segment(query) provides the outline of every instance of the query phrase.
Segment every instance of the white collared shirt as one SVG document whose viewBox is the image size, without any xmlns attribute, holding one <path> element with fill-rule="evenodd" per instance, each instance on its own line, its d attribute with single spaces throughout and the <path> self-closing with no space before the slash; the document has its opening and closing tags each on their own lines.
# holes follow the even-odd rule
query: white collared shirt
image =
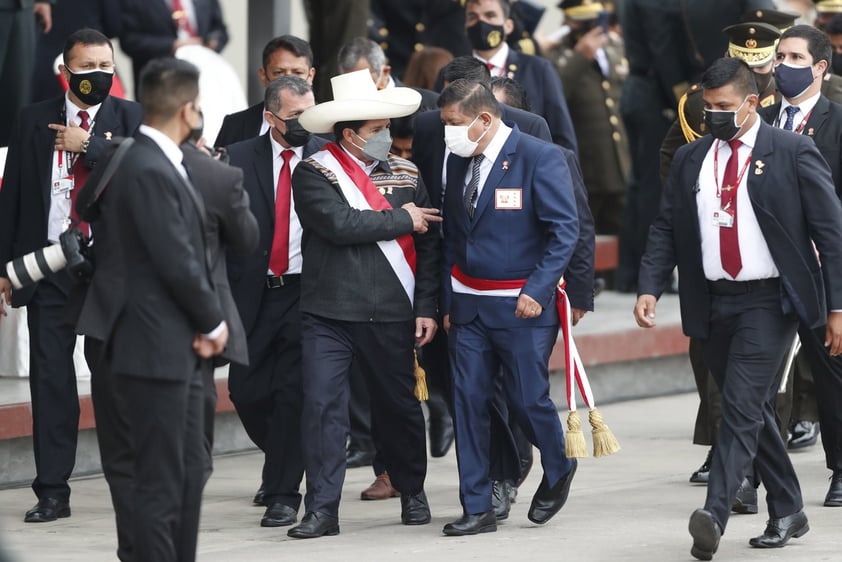
<svg viewBox="0 0 842 562">
<path fill-rule="evenodd" d="M 291 274 L 300 274 L 302 267 L 301 242 L 303 229 L 295 209 L 294 196 L 291 192 L 290 200 L 288 262 L 288 269 L 284 272 L 276 273 L 269 270 L 268 274 L 272 275 Z M 273 187 L 276 199 L 277 193 L 278 180 L 284 161 L 282 155 L 283 150 L 291 150 L 295 153 L 290 160 L 290 175 L 294 171 L 299 162 L 303 159 L 303 146 L 286 148 L 276 141 L 270 131 L 269 135 L 273 158 Z"/>
<path fill-rule="evenodd" d="M 731 151 L 729 144 L 725 141 L 714 140 L 703 161 L 698 180 L 698 191 L 696 195 L 700 228 L 703 268 L 707 279 L 713 281 L 721 279 L 743 281 L 778 277 L 779 273 L 777 269 L 759 225 L 746 186 L 749 175 L 755 173 L 756 160 L 750 162 L 737 187 L 737 218 L 738 238 L 742 268 L 734 279 L 723 268 L 721 263 L 719 234 L 722 227 L 714 224 L 713 213 L 720 210 L 720 199 L 717 195 L 717 185 L 721 186 Z M 738 139 L 743 142 L 738 150 L 738 162 L 737 173 L 740 174 L 755 145 L 760 125 L 759 115 L 751 128 Z M 718 178 L 714 176 L 714 155 L 718 149 Z"/>
<path fill-rule="evenodd" d="M 794 114 L 793 121 L 793 132 L 797 131 L 804 134 L 805 127 L 801 124 L 806 124 L 806 121 L 821 96 L 821 90 L 814 95 L 798 104 L 798 111 Z M 786 98 L 782 98 L 780 112 L 775 123 L 776 127 L 783 129 L 787 119 L 787 115 L 786 108 L 793 105 Z"/>
<path fill-rule="evenodd" d="M 50 207 L 48 213 L 48 240 L 54 243 L 58 242 L 60 236 L 70 225 L 71 203 L 71 195 L 69 191 L 59 192 L 53 187 L 59 180 L 72 176 L 72 168 L 77 158 L 85 158 L 83 153 L 70 153 L 64 150 L 59 159 L 59 151 L 54 150 L 52 159 L 51 180 L 51 190 Z M 68 94 L 65 94 L 65 125 L 70 126 L 71 121 L 77 125 L 81 125 L 81 119 L 77 114 L 83 110 L 71 101 Z M 88 121 L 92 132 L 101 103 L 85 109 L 89 116 Z M 74 189 L 81 186 L 74 185 Z"/>
<path fill-rule="evenodd" d="M 166 157 L 173 165 L 182 177 L 189 181 L 188 175 L 183 163 L 183 154 L 181 148 L 171 139 L 165 134 L 159 130 L 144 124 L 139 127 L 139 132 L 150 138 L 163 152 Z"/>
<path fill-rule="evenodd" d="M 491 140 L 482 153 L 484 158 L 480 164 L 480 173 L 479 184 L 477 194 L 477 201 L 481 195 L 486 181 L 502 148 L 512 131 L 512 129 L 500 121 L 498 128 Z M 464 184 L 466 189 L 471 178 L 473 160 L 470 161 L 466 174 Z"/>
<path fill-rule="evenodd" d="M 507 62 L 509 51 L 509 45 L 504 41 L 501 48 L 490 59 L 486 60 L 479 56 L 476 51 L 473 52 L 473 56 L 484 63 L 493 65 L 493 67 L 490 71 L 492 78 L 506 76 L 507 70 Z"/>
<path fill-rule="evenodd" d="M 359 159 L 355 156 L 342 145 L 337 143 L 353 160 L 364 171 L 367 176 L 370 176 L 379 163 L 379 160 L 374 160 L 371 164 L 367 164 L 363 161 Z"/>
</svg>

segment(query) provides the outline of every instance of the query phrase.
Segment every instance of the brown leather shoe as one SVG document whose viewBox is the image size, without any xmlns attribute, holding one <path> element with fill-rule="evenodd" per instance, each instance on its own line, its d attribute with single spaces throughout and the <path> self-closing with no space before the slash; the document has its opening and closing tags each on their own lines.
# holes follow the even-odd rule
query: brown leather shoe
<svg viewBox="0 0 842 562">
<path fill-rule="evenodd" d="M 400 492 L 393 488 L 389 476 L 385 471 L 383 474 L 377 476 L 374 482 L 366 489 L 361 494 L 361 500 L 382 500 L 400 496 Z"/>
</svg>

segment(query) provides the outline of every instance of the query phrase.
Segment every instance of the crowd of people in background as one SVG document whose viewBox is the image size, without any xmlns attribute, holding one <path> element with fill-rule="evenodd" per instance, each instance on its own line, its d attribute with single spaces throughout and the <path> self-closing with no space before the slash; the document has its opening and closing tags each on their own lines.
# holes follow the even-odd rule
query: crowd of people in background
<svg viewBox="0 0 842 562">
<path fill-rule="evenodd" d="M 216 390 L 213 368 L 228 364 L 228 391 L 245 431 L 265 457 L 252 503 L 265 507 L 261 527 L 288 527 L 291 538 L 313 538 L 340 533 L 339 500 L 347 467 L 372 466 L 374 479 L 361 500 L 400 498 L 401 523 L 420 526 L 432 520 L 424 486 L 428 455 L 443 457 L 456 444 L 463 516 L 442 529 L 453 537 L 494 531 L 506 517 L 539 447 L 544 475 L 530 505 L 529 520 L 543 525 L 563 508 L 578 465 L 565 455 L 565 436 L 549 394 L 548 362 L 559 328 L 555 289 L 563 276 L 573 325 L 585 319 L 601 289 L 640 294 L 634 315 L 642 327 L 654 326 L 655 300 L 664 292 L 679 292 L 700 405 L 692 442 L 708 447 L 707 457 L 689 482 L 708 485 L 708 502 L 690 520 L 694 557 L 712 558 L 730 513 L 758 513 L 757 486 L 769 491 L 770 522 L 752 547 L 779 547 L 809 530 L 794 470 L 782 452 L 823 443 L 831 479 L 824 506 L 842 506 L 842 370 L 836 249 L 842 237 L 842 0 L 563 0 L 551 8 L 526 0 L 358 0 L 340 3 L 305 0 L 310 36 L 281 35 L 266 42 L 256 74 L 265 92 L 251 107 L 228 114 L 215 138 L 204 138 L 197 68 L 174 57 L 187 44 L 222 52 L 230 38 L 218 0 L 84 0 L 0 2 L 0 146 L 9 150 L 0 190 L 0 264 L 57 242 L 70 227 L 94 235 L 95 272 L 82 284 L 60 271 L 22 289 L 0 274 L 0 307 L 28 307 L 36 505 L 24 515 L 32 523 L 68 518 L 79 409 L 72 355 L 77 335 L 84 335 L 103 469 L 113 497 L 120 560 L 194 560 L 202 489 L 210 475 Z M 810 203 L 797 191 L 761 202 L 738 187 L 765 176 L 810 190 Z M 618 269 L 594 274 L 595 235 L 619 238 Z M 765 204 L 792 241 L 746 210 L 739 234 L 736 265 L 725 238 L 737 232 L 736 210 Z M 735 357 L 741 323 L 766 326 L 755 361 Z M 813 240 L 822 260 L 804 271 L 777 253 L 789 242 L 798 254 Z M 122 87 L 110 37 L 132 60 L 133 94 Z M 780 166 L 760 151 L 772 145 L 804 165 Z M 104 177 L 108 162 L 123 157 L 117 175 Z M 702 250 L 686 241 L 695 220 Z M 142 396 L 156 408 L 123 407 Z M 552 34 L 537 31 L 547 19 L 560 24 Z M 715 187 L 715 207 L 703 195 Z"/>
</svg>

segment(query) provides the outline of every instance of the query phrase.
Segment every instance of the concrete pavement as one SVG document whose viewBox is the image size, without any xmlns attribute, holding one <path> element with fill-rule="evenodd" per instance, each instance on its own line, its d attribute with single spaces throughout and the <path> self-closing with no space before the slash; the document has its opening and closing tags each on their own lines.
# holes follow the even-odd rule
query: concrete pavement
<svg viewBox="0 0 842 562">
<path fill-rule="evenodd" d="M 698 399 L 692 393 L 612 404 L 601 409 L 624 449 L 612 457 L 581 459 L 569 501 L 560 514 L 541 528 L 525 518 L 529 502 L 542 474 L 539 466 L 534 467 L 508 520 L 502 523 L 496 533 L 464 538 L 442 537 L 441 526 L 459 516 L 455 453 L 451 451 L 444 459 L 430 459 L 427 486 L 434 522 L 422 527 L 407 527 L 399 524 L 399 499 L 365 503 L 357 497 L 373 478 L 369 468 L 349 470 L 341 510 L 341 535 L 309 541 L 287 539 L 285 529 L 260 529 L 261 508 L 251 506 L 250 500 L 258 482 L 261 459 L 256 453 L 219 457 L 205 494 L 198 560 L 207 561 L 311 560 L 316 561 L 364 560 L 373 562 L 402 561 L 510 560 L 515 561 L 574 560 L 583 562 L 691 560 L 687 520 L 693 509 L 703 504 L 705 487 L 689 485 L 686 478 L 704 459 L 705 449 L 689 443 Z M 23 524 L 22 515 L 35 501 L 29 488 L 0 490 L 0 542 L 15 562 L 54 561 L 103 561 L 115 559 L 116 538 L 108 493 L 104 479 L 100 477 L 73 480 L 72 518 L 45 524 Z M 714 560 L 817 562 L 842 559 L 840 536 L 841 509 L 821 507 L 829 480 L 820 446 L 793 455 L 804 492 L 811 532 L 780 550 L 759 550 L 748 547 L 747 539 L 762 532 L 767 514 L 733 516 Z"/>
</svg>

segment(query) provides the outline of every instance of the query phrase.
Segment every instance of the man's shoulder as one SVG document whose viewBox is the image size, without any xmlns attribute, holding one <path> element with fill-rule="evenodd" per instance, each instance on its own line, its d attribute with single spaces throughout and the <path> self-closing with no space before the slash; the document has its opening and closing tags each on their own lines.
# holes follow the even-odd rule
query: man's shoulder
<svg viewBox="0 0 842 562">
<path fill-rule="evenodd" d="M 268 140 L 265 134 L 263 135 L 253 137 L 233 143 L 225 147 L 232 161 L 242 162 L 251 158 L 253 158 L 254 151 L 261 149 Z"/>
<path fill-rule="evenodd" d="M 410 176 L 417 178 L 419 175 L 418 167 L 412 162 L 406 159 L 390 154 L 388 155 L 388 163 L 393 175 L 403 175 Z"/>
<path fill-rule="evenodd" d="M 142 106 L 139 102 L 125 99 L 113 96 L 107 96 L 108 103 L 113 104 L 116 112 L 133 113 L 142 113 Z"/>
<path fill-rule="evenodd" d="M 262 114 L 263 107 L 263 103 L 262 101 L 258 103 L 239 111 L 228 114 L 223 119 L 224 122 L 235 122 L 244 120 L 256 114 Z"/>
</svg>

